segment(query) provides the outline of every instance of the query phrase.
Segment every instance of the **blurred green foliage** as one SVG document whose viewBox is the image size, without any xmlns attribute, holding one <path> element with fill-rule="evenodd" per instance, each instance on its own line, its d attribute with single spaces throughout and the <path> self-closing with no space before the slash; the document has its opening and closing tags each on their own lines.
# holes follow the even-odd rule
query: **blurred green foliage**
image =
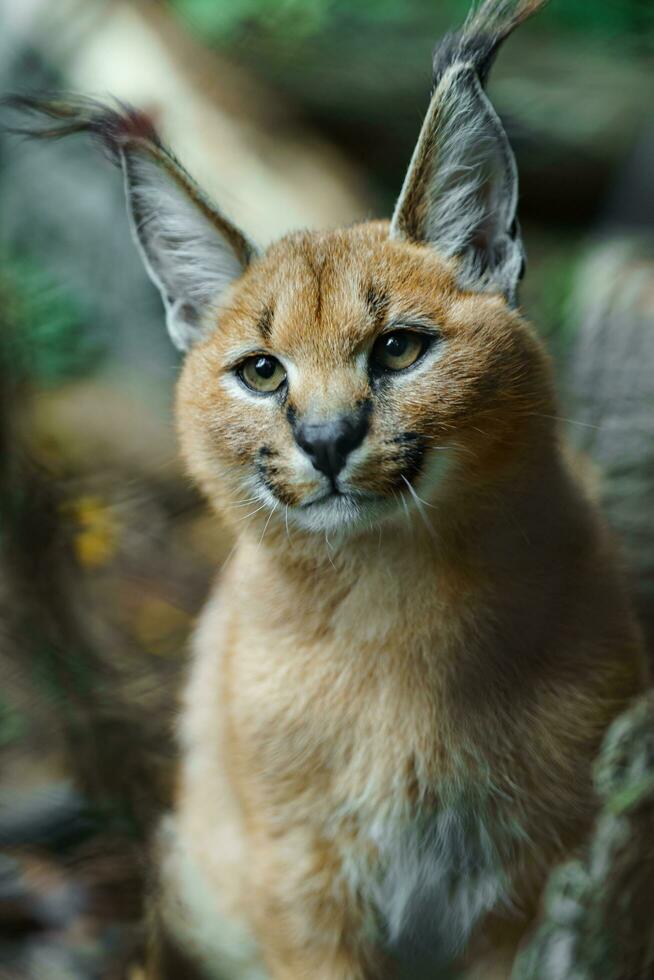
<svg viewBox="0 0 654 980">
<path fill-rule="evenodd" d="M 263 29 L 287 31 L 291 36 L 300 37 L 317 32 L 331 21 L 345 14 L 365 19 L 400 21 L 411 18 L 416 6 L 415 0 L 403 4 L 397 0 L 358 0 L 356 9 L 342 0 L 230 0 L 218 3 L 213 0 L 171 0 L 171 5 L 190 25 L 206 39 L 219 41 L 242 28 L 254 24 Z"/>
<path fill-rule="evenodd" d="M 582 241 L 575 237 L 548 235 L 541 227 L 533 239 L 533 248 L 529 248 L 528 271 L 521 293 L 521 299 L 528 318 L 537 328 L 559 368 L 563 370 L 570 347 L 574 340 L 573 324 L 568 314 L 570 302 L 580 262 L 584 253 Z"/>
<path fill-rule="evenodd" d="M 16 380 L 25 380 L 44 387 L 58 384 L 71 378 L 85 375 L 93 368 L 101 353 L 99 344 L 90 338 L 88 327 L 89 316 L 77 297 L 66 292 L 37 262 L 26 256 L 4 255 L 0 264 L 0 295 L 5 315 L 4 324 L 11 323 L 11 335 L 6 334 L 1 340 L 8 376 Z M 10 327 L 4 326 L 5 333 Z"/>
<path fill-rule="evenodd" d="M 172 7 L 206 40 L 220 42 L 253 25 L 266 32 L 284 31 L 290 37 L 301 38 L 315 33 L 345 18 L 361 21 L 393 22 L 399 26 L 421 20 L 438 6 L 439 18 L 448 17 L 454 25 L 464 18 L 471 5 L 470 0 L 442 0 L 436 5 L 435 0 L 357 0 L 355 5 L 345 0 L 209 0 L 169 0 Z M 649 0 L 555 0 L 539 20 L 543 27 L 590 33 L 611 37 L 619 35 L 622 40 L 635 39 L 642 41 L 644 35 L 654 35 L 654 4 Z"/>
</svg>

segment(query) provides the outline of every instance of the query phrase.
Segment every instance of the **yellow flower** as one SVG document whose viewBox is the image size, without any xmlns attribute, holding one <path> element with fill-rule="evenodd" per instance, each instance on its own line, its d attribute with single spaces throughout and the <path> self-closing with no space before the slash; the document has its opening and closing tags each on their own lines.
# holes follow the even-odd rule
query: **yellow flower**
<svg viewBox="0 0 654 980">
<path fill-rule="evenodd" d="M 98 495 L 84 495 L 68 503 L 65 509 L 71 514 L 77 529 L 74 535 L 73 542 L 76 555 L 81 565 L 87 568 L 95 568 L 100 567 L 110 561 L 114 555 L 117 547 L 118 531 L 116 523 L 110 509 Z"/>
</svg>

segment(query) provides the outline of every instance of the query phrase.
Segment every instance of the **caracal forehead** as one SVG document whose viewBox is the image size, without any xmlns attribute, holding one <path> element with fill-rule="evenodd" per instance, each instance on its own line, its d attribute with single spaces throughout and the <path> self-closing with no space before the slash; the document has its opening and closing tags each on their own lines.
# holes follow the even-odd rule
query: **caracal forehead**
<svg viewBox="0 0 654 980">
<path fill-rule="evenodd" d="M 377 329 L 392 321 L 418 319 L 441 320 L 456 291 L 451 264 L 430 247 L 412 245 L 388 239 L 388 223 L 380 222 L 322 234 L 304 232 L 288 236 L 276 243 L 250 268 L 228 306 L 251 341 L 280 353 L 313 355 L 324 363 L 352 353 Z"/>
</svg>

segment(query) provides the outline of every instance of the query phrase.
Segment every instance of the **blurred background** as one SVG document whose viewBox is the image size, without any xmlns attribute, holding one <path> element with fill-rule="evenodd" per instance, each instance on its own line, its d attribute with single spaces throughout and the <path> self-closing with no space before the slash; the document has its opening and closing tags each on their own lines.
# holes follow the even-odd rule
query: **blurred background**
<svg viewBox="0 0 654 980">
<path fill-rule="evenodd" d="M 0 137 L 0 843 L 0 978 L 81 979 L 122 977 L 138 944 L 149 831 L 170 798 L 176 701 L 192 622 L 231 544 L 182 474 L 176 456 L 171 403 L 179 360 L 166 335 L 159 298 L 147 279 L 129 236 L 120 177 L 84 138 L 52 145 L 31 144 L 3 133 Z M 431 50 L 439 35 L 466 16 L 465 0 L 0 0 L 0 93 L 63 89 L 126 99 L 151 113 L 169 144 L 218 204 L 261 245 L 296 227 L 325 227 L 390 214 L 428 101 Z M 489 88 L 516 149 L 521 177 L 521 218 L 530 262 L 521 300 L 555 357 L 569 437 L 593 459 L 609 518 L 622 537 L 634 592 L 650 642 L 654 636 L 654 380 L 654 4 L 649 0 L 555 0 L 507 43 Z"/>
</svg>

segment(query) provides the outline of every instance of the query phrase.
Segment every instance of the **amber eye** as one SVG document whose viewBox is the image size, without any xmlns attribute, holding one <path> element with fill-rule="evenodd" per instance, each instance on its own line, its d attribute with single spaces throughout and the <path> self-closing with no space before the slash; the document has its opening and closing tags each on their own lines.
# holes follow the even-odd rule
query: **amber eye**
<svg viewBox="0 0 654 980">
<path fill-rule="evenodd" d="M 240 376 L 248 387 L 259 392 L 270 393 L 276 391 L 286 379 L 286 373 L 281 363 L 274 357 L 267 355 L 257 355 L 251 357 L 242 364 L 239 370 Z"/>
<path fill-rule="evenodd" d="M 374 345 L 372 353 L 372 359 L 375 365 L 385 370 L 398 371 L 406 368 L 415 363 L 424 350 L 426 345 L 425 339 L 423 335 L 414 331 L 404 329 L 384 334 L 378 338 Z"/>
</svg>

